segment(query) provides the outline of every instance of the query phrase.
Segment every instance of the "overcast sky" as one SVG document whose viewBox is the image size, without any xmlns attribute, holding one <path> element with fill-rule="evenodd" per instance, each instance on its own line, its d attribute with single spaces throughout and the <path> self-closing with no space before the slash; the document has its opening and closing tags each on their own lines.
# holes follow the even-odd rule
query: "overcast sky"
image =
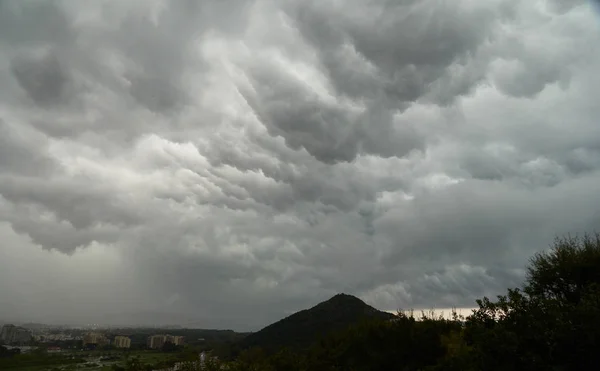
<svg viewBox="0 0 600 371">
<path fill-rule="evenodd" d="M 209 0 L 47 1 L 1 0 L 0 9 L 0 319 L 56 322 L 167 323 L 252 330 L 341 292 L 357 295 L 378 309 L 471 307 L 483 295 L 495 296 L 521 283 L 528 257 L 548 246 L 557 234 L 592 232 L 600 228 L 600 16 L 590 1 L 562 0 Z"/>
</svg>

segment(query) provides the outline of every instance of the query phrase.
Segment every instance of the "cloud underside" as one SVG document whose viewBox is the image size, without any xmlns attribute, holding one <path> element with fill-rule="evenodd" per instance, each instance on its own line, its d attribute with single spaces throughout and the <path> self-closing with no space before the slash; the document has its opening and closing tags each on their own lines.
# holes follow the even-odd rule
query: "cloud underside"
<svg viewBox="0 0 600 371">
<path fill-rule="evenodd" d="M 0 226 L 7 244 L 0 248 L 0 301 L 12 316 L 89 319 L 115 312 L 115 303 L 121 303 L 123 313 L 151 312 L 157 322 L 198 322 L 210 326 L 254 328 L 341 291 L 356 294 L 381 309 L 470 307 L 479 296 L 497 294 L 521 281 L 528 256 L 546 247 L 556 234 L 591 232 L 600 226 L 600 155 L 599 96 L 600 27 L 591 1 L 395 1 L 142 1 L 96 2 L 84 5 L 77 1 L 38 2 L 0 1 Z M 43 291 L 39 282 L 55 280 L 54 293 Z M 38 305 L 51 309 L 41 312 L 30 308 Z"/>
</svg>

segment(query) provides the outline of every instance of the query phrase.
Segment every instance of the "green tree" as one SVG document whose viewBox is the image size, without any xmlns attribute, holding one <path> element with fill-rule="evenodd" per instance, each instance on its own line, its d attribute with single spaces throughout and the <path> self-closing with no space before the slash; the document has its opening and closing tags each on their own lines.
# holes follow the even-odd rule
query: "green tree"
<svg viewBox="0 0 600 371">
<path fill-rule="evenodd" d="M 164 352 L 175 352 L 180 350 L 183 348 L 180 346 L 178 346 L 173 343 L 169 341 L 166 341 L 161 348 L 161 351 Z"/>
<path fill-rule="evenodd" d="M 532 259 L 527 271 L 527 282 L 524 290 L 529 296 L 547 299 L 553 299 L 566 305 L 578 304 L 592 287 L 600 284 L 600 235 L 596 234 L 593 236 L 557 238 L 550 252 L 538 253 Z"/>
<path fill-rule="evenodd" d="M 596 369 L 600 366 L 600 359 L 597 355 L 600 332 L 600 235 L 591 236 L 558 238 L 550 251 L 537 254 L 533 257 L 527 270 L 527 278 L 523 289 L 509 289 L 507 295 L 499 296 L 497 302 L 485 298 L 477 301 L 479 308 L 467 321 L 465 340 L 472 350 L 468 357 L 476 369 L 495 370 L 565 370 Z"/>
</svg>

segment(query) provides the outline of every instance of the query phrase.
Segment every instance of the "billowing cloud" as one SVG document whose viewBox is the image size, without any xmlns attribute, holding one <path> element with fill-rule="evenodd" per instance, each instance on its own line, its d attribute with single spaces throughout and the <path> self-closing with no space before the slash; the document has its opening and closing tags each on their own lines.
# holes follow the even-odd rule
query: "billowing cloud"
<svg viewBox="0 0 600 371">
<path fill-rule="evenodd" d="M 521 281 L 528 256 L 546 247 L 556 234 L 591 232 L 600 224 L 600 197 L 596 189 L 600 180 L 599 63 L 600 21 L 591 1 L 485 1 L 250 1 L 100 1 L 85 5 L 73 0 L 46 2 L 9 0 L 0 2 L 0 233 L 0 305 L 6 318 L 60 322 L 169 323 L 209 327 L 255 328 L 342 291 L 354 294 L 383 309 L 471 307 L 477 297 L 497 294 Z"/>
</svg>

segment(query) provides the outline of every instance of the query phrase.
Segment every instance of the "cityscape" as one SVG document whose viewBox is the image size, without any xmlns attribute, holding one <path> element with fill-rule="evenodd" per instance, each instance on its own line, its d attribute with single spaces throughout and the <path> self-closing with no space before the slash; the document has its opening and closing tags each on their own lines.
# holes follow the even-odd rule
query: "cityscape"
<svg viewBox="0 0 600 371">
<path fill-rule="evenodd" d="M 109 330 L 84 332 L 80 329 L 75 328 L 69 329 L 56 329 L 51 327 L 37 330 L 34 330 L 11 324 L 5 324 L 0 332 L 0 341 L 4 344 L 21 350 L 21 352 L 32 350 L 32 345 L 62 342 L 68 342 L 79 345 L 81 349 L 93 349 L 104 346 L 112 346 L 119 349 L 127 349 L 131 347 L 131 339 L 127 335 L 119 334 L 114 334 Z M 146 346 L 149 349 L 160 349 L 168 343 L 176 346 L 180 346 L 184 345 L 184 337 L 165 334 L 155 334 L 147 337 Z M 60 350 L 60 347 L 53 347 L 52 350 Z"/>
<path fill-rule="evenodd" d="M 78 370 L 82 368 L 89 370 L 118 370 L 129 360 L 138 360 L 157 366 L 150 369 L 158 371 L 168 371 L 177 370 L 187 364 L 202 364 L 207 358 L 208 343 L 202 336 L 203 330 L 173 329 L 173 331 L 187 331 L 187 333 L 200 335 L 188 335 L 192 344 L 185 342 L 186 336 L 164 332 L 160 334 L 159 329 L 145 328 L 133 328 L 120 329 L 95 325 L 83 326 L 55 326 L 36 324 L 5 324 L 0 327 L 0 348 L 3 352 L 0 357 L 19 355 L 36 357 L 52 361 L 61 361 L 57 370 Z"/>
</svg>

